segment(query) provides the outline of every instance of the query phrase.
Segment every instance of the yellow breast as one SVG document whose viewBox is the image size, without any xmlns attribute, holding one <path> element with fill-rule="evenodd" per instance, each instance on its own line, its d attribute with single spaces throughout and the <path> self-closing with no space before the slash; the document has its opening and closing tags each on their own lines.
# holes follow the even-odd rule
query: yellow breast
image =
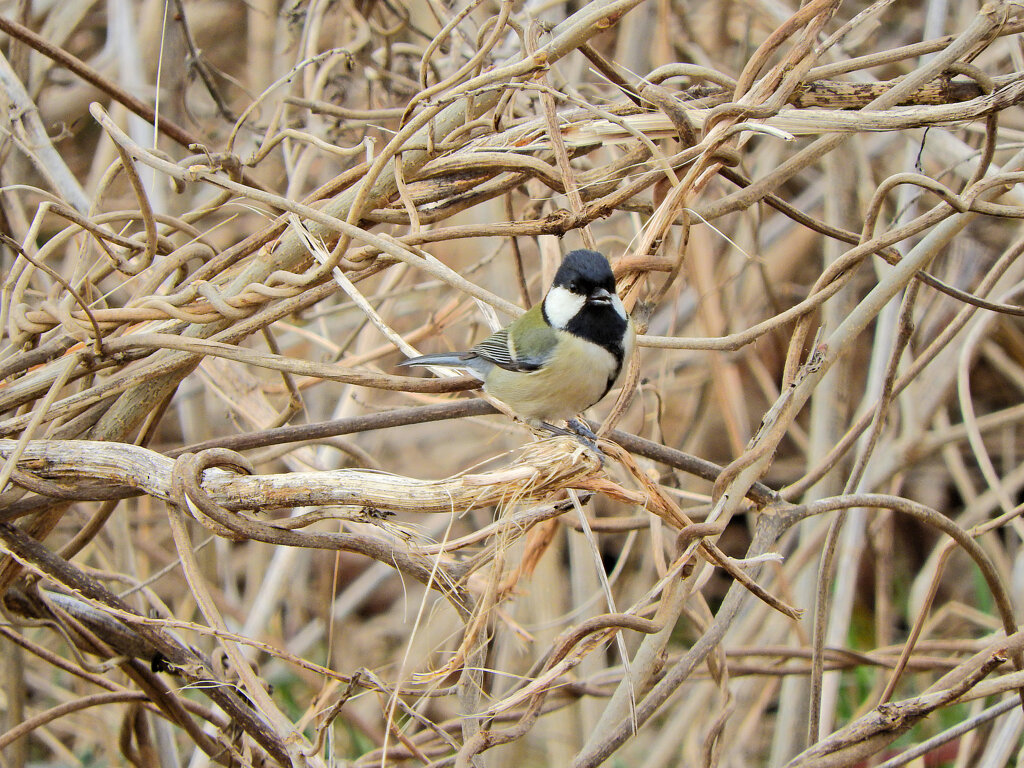
<svg viewBox="0 0 1024 768">
<path fill-rule="evenodd" d="M 618 362 L 613 354 L 603 348 L 567 333 L 562 333 L 557 351 L 552 360 L 541 369 L 533 372 L 514 372 L 495 367 L 486 375 L 484 390 L 508 405 L 518 414 L 527 420 L 558 421 L 572 418 L 596 403 L 604 396 L 618 374 Z M 627 353 L 631 351 L 631 343 L 627 348 Z"/>
</svg>

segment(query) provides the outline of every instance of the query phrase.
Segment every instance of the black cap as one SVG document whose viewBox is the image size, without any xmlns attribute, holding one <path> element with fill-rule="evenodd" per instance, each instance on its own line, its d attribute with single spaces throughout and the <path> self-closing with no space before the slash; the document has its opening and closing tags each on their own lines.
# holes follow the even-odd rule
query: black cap
<svg viewBox="0 0 1024 768">
<path fill-rule="evenodd" d="M 613 272 L 607 259 L 601 252 L 579 248 L 567 254 L 555 275 L 553 285 L 566 287 L 576 293 L 589 294 L 594 288 L 604 288 L 611 292 L 615 292 L 615 284 Z"/>
</svg>

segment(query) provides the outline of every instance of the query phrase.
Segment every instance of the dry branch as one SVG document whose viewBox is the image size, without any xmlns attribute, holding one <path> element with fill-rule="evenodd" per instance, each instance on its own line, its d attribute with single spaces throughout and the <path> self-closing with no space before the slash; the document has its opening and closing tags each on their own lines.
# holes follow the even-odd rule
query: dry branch
<svg viewBox="0 0 1024 768">
<path fill-rule="evenodd" d="M 200 482 L 213 501 L 232 510 L 250 510 L 260 513 L 281 508 L 342 506 L 424 514 L 462 514 L 479 507 L 500 505 L 507 500 L 528 502 L 548 498 L 559 489 L 577 487 L 597 472 L 601 461 L 570 438 L 553 438 L 525 449 L 518 458 L 503 468 L 487 472 L 469 473 L 438 481 L 421 480 L 395 474 L 348 469 L 241 476 L 226 470 L 208 469 Z M 58 484 L 66 492 L 79 499 L 106 498 L 113 490 L 133 489 L 165 501 L 173 498 L 174 461 L 153 451 L 128 444 L 85 440 L 67 441 L 30 441 L 20 452 L 17 465 L 21 471 Z M 18 446 L 14 440 L 0 440 L 0 458 L 8 459 Z"/>
<path fill-rule="evenodd" d="M 10 108 L 0 139 L 0 600 L 5 616 L 0 667 L 7 704 L 0 727 L 6 765 L 66 762 L 71 754 L 110 764 L 562 766 L 823 765 L 878 759 L 901 734 L 910 760 L 941 741 L 960 764 L 1001 764 L 1018 723 L 1000 707 L 966 715 L 961 703 L 1018 689 L 1022 672 L 1012 588 L 1024 553 L 1022 442 L 1024 218 L 1019 5 L 998 1 L 945 14 L 945 3 L 710 3 L 691 0 L 595 0 L 564 16 L 559 4 L 494 0 L 298 3 L 175 3 L 166 20 L 142 3 L 114 19 L 77 2 L 0 15 L 0 87 Z M 589 415 L 605 446 L 603 461 L 570 439 L 534 441 L 484 399 L 443 397 L 480 385 L 474 378 L 397 375 L 399 354 L 465 348 L 539 299 L 563 251 L 582 244 L 606 251 L 643 335 L 634 377 Z M 199 687 L 207 699 L 179 695 L 182 684 Z"/>
</svg>

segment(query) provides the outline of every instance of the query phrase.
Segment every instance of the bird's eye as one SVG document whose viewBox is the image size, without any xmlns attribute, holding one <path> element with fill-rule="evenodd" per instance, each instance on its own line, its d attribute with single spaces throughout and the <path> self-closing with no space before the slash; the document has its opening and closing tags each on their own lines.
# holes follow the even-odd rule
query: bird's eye
<svg viewBox="0 0 1024 768">
<path fill-rule="evenodd" d="M 568 287 L 571 292 L 578 293 L 579 291 L 579 285 L 578 281 L 573 280 L 575 281 L 571 281 Z"/>
</svg>

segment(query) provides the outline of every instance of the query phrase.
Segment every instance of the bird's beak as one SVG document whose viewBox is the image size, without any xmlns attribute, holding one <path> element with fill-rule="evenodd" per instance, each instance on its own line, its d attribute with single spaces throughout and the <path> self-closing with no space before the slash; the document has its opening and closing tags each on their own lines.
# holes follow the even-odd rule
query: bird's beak
<svg viewBox="0 0 1024 768">
<path fill-rule="evenodd" d="M 602 288 L 598 288 L 591 293 L 588 298 L 588 302 L 592 304 L 605 305 L 610 305 L 612 302 L 613 294 L 607 290 Z"/>
</svg>

